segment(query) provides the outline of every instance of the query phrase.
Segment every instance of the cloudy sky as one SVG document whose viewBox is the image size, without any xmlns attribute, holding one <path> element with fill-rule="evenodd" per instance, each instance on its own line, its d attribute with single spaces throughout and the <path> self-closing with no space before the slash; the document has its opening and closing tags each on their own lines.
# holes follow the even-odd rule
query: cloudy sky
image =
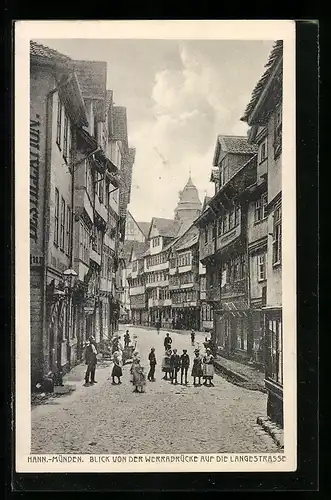
<svg viewBox="0 0 331 500">
<path fill-rule="evenodd" d="M 37 40 L 75 59 L 107 61 L 108 70 L 108 88 L 113 90 L 115 104 L 127 107 L 129 144 L 136 149 L 136 158 L 133 173 L 130 209 L 137 221 L 149 221 L 154 216 L 172 218 L 178 199 L 178 193 L 187 182 L 190 169 L 192 178 L 198 189 L 202 201 L 206 193 L 211 194 L 213 187 L 209 181 L 217 134 L 246 135 L 247 127 L 240 120 L 254 87 L 264 70 L 273 42 L 269 41 L 220 41 L 130 40 Z"/>
</svg>

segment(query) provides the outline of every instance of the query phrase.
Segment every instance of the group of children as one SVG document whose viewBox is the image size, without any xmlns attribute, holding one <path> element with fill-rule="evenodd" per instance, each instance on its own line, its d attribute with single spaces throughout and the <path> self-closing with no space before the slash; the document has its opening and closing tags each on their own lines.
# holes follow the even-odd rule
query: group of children
<svg viewBox="0 0 331 500">
<path fill-rule="evenodd" d="M 164 374 L 163 380 L 170 380 L 172 384 L 178 384 L 178 374 L 180 371 L 180 376 L 181 384 L 187 385 L 188 383 L 187 377 L 190 364 L 190 359 L 186 349 L 183 349 L 182 355 L 180 356 L 175 348 L 171 349 L 172 340 L 168 332 L 164 340 L 165 353 L 162 362 L 162 371 Z M 212 381 L 214 376 L 213 356 L 209 347 L 206 347 L 206 351 L 204 355 L 201 355 L 199 349 L 195 349 L 191 374 L 194 386 L 201 386 L 201 378 L 205 379 L 203 385 L 208 386 L 214 386 Z M 195 341 L 192 338 L 192 343 Z"/>
<path fill-rule="evenodd" d="M 177 349 L 172 347 L 172 339 L 167 332 L 164 342 L 165 353 L 162 360 L 162 371 L 164 374 L 163 379 L 171 381 L 171 383 L 177 385 L 180 372 L 180 383 L 183 385 L 188 385 L 188 373 L 190 365 L 190 358 L 186 348 L 179 356 Z M 214 386 L 212 381 L 214 376 L 213 356 L 210 349 L 205 345 L 205 354 L 201 354 L 199 349 L 195 349 L 191 374 L 194 386 Z M 134 387 L 134 392 L 143 393 L 146 383 L 146 376 L 144 368 L 141 364 L 141 359 L 138 351 L 134 351 L 132 358 L 132 362 L 130 370 L 130 380 Z M 112 384 L 116 384 L 115 378 L 119 379 L 117 384 L 121 384 L 122 370 L 123 363 L 121 350 L 118 344 L 115 344 L 113 354 Z M 148 381 L 155 382 L 155 370 L 157 362 L 155 354 L 155 348 L 151 348 L 148 358 L 150 368 L 147 377 Z M 128 345 L 130 340 L 128 330 L 124 337 L 125 344 Z M 200 379 L 204 379 L 203 385 Z"/>
</svg>

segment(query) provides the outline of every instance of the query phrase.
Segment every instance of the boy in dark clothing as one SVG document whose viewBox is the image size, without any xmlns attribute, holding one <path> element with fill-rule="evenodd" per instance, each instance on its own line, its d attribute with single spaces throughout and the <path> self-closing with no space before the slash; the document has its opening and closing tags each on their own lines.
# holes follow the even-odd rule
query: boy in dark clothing
<svg viewBox="0 0 331 500">
<path fill-rule="evenodd" d="M 165 339 L 164 338 L 164 343 L 165 351 L 166 351 L 171 348 L 172 340 L 170 336 L 169 337 L 169 333 L 167 333 Z"/>
<path fill-rule="evenodd" d="M 181 356 L 181 385 L 183 385 L 183 377 L 185 374 L 185 385 L 187 385 L 188 384 L 187 377 L 188 370 L 190 362 L 190 359 L 186 349 L 185 350 L 184 348 L 183 353 Z"/>
<path fill-rule="evenodd" d="M 172 383 L 178 384 L 177 378 L 178 372 L 180 368 L 181 364 L 180 356 L 177 353 L 177 349 L 174 349 L 172 354 L 170 358 L 171 376 L 171 383 L 174 384 Z"/>
<path fill-rule="evenodd" d="M 124 336 L 124 346 L 125 348 L 129 346 L 130 342 L 130 339 L 129 330 L 127 330 Z"/>
<path fill-rule="evenodd" d="M 151 353 L 150 351 L 149 357 L 150 369 L 148 375 L 148 380 L 154 382 L 155 380 L 154 376 L 155 374 L 155 367 L 157 363 L 156 364 L 155 348 L 151 348 Z"/>
<path fill-rule="evenodd" d="M 88 385 L 90 380 L 92 384 L 97 383 L 95 379 L 95 374 L 97 362 L 97 354 L 96 345 L 94 337 L 90 337 L 90 338 L 85 350 L 85 360 L 87 367 L 87 369 L 85 375 L 85 385 Z"/>
</svg>

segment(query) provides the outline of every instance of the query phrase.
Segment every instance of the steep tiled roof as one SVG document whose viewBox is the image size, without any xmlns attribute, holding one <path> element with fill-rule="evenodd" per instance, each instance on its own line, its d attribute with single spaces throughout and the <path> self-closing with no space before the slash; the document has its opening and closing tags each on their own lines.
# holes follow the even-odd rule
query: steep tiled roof
<svg viewBox="0 0 331 500">
<path fill-rule="evenodd" d="M 143 256 L 147 249 L 149 249 L 149 242 L 134 242 L 134 249 L 136 257 L 139 258 Z"/>
<path fill-rule="evenodd" d="M 241 121 L 247 122 L 250 114 L 252 113 L 259 100 L 274 69 L 283 54 L 283 41 L 278 39 L 275 43 L 268 60 L 265 66 L 265 71 L 253 90 L 250 102 L 249 103 L 246 108 L 244 115 L 241 119 Z"/>
<path fill-rule="evenodd" d="M 138 225 L 140 229 L 146 238 L 147 238 L 150 225 L 150 223 L 148 222 L 137 222 Z"/>
<path fill-rule="evenodd" d="M 219 135 L 218 140 L 221 147 L 224 152 L 232 153 L 243 154 L 255 153 L 257 149 L 257 146 L 253 144 L 249 144 L 247 137 L 243 136 L 235 136 Z"/>
<path fill-rule="evenodd" d="M 193 234 L 187 241 L 175 249 L 178 251 L 181 251 L 189 248 L 198 242 L 199 236 L 199 234 Z"/>
<path fill-rule="evenodd" d="M 74 64 L 81 90 L 84 98 L 91 98 L 105 100 L 106 94 L 107 68 L 107 63 L 98 61 L 86 61 L 76 60 Z"/>
<path fill-rule="evenodd" d="M 33 56 L 51 60 L 56 60 L 60 62 L 68 63 L 73 62 L 71 58 L 55 50 L 43 45 L 31 40 L 30 43 L 30 56 L 34 57 Z"/>
<path fill-rule="evenodd" d="M 122 247 L 120 255 L 126 262 L 130 259 L 132 249 L 135 242 L 130 240 L 125 240 Z"/>
<path fill-rule="evenodd" d="M 152 220 L 152 225 L 157 228 L 158 231 L 160 236 L 169 237 L 176 237 L 180 228 L 181 224 L 179 221 L 177 221 L 170 219 L 162 218 L 158 218 L 154 217 Z"/>
</svg>

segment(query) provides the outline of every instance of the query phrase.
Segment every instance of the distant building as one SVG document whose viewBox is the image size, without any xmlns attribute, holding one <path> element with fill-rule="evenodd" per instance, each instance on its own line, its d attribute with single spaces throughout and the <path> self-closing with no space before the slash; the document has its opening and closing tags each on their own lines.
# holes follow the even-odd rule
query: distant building
<svg viewBox="0 0 331 500">
<path fill-rule="evenodd" d="M 130 241 L 126 243 L 131 246 L 130 248 L 128 260 L 129 264 L 128 266 L 130 270 L 128 275 L 130 303 L 131 320 L 134 325 L 149 325 L 148 310 L 148 301 L 146 293 L 144 274 L 144 258 L 143 256 L 149 247 L 149 242 L 144 242 Z"/>
<path fill-rule="evenodd" d="M 199 231 L 196 226 L 192 225 L 171 245 L 169 255 L 169 285 L 172 313 L 172 327 L 176 329 L 195 330 L 200 330 L 200 287 L 199 264 Z"/>
<path fill-rule="evenodd" d="M 184 188 L 180 193 L 179 200 L 175 210 L 174 219 L 169 219 L 153 217 L 147 233 L 147 248 L 141 243 L 141 247 L 133 246 L 131 257 L 131 274 L 129 278 L 130 290 L 130 301 L 133 321 L 137 324 L 145 324 L 154 325 L 159 322 L 162 326 L 167 328 L 198 329 L 200 325 L 200 288 L 198 246 L 199 231 L 192 224 L 201 212 L 201 204 L 197 190 L 190 176 Z M 132 223 L 130 238 L 134 234 L 134 230 L 138 231 L 138 226 L 142 229 L 143 223 L 136 223 L 133 218 L 128 220 Z"/>
<path fill-rule="evenodd" d="M 202 206 L 196 186 L 192 182 L 191 176 L 190 175 L 188 181 L 183 190 L 179 192 L 179 201 L 175 209 L 174 218 L 175 221 L 179 221 L 181 223 L 181 227 L 180 232 L 183 233 L 188 229 L 196 218 L 200 215 Z"/>
<path fill-rule="evenodd" d="M 130 211 L 128 211 L 126 219 L 125 236 L 125 241 L 134 241 L 145 242 L 148 235 L 148 231 L 149 229 L 150 223 L 146 222 L 136 222 L 136 221 Z"/>
</svg>

